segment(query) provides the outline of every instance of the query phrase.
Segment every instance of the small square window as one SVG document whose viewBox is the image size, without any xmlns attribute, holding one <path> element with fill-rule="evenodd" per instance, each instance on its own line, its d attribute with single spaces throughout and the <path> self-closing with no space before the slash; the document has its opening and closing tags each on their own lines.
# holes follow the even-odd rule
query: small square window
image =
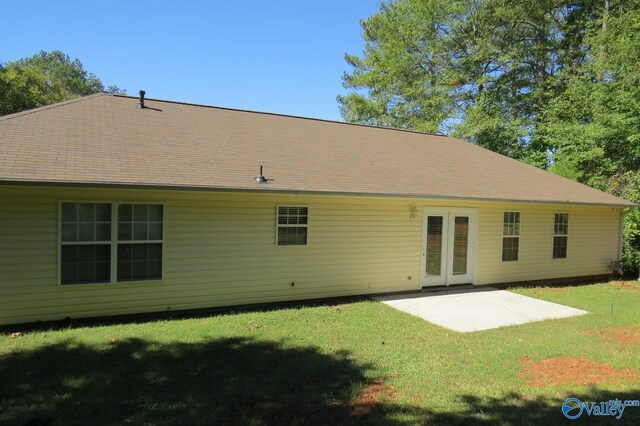
<svg viewBox="0 0 640 426">
<path fill-rule="evenodd" d="M 276 245 L 280 246 L 307 245 L 308 237 L 308 207 L 302 206 L 277 206 L 277 217 L 276 221 L 277 233 Z"/>
</svg>

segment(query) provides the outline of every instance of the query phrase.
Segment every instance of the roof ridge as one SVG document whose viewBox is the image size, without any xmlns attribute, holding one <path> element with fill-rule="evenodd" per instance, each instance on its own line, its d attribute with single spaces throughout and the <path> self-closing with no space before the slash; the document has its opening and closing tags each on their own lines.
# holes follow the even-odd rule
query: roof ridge
<svg viewBox="0 0 640 426">
<path fill-rule="evenodd" d="M 78 102 L 102 96 L 109 96 L 109 94 L 104 92 L 89 95 L 77 97 L 69 100 L 55 103 L 36 108 L 18 112 L 10 114 L 4 116 L 0 116 L 0 121 L 10 120 L 11 119 L 16 118 L 54 108 Z"/>
<path fill-rule="evenodd" d="M 191 106 L 223 110 L 246 113 L 267 115 L 297 119 L 317 121 L 329 123 L 355 126 L 378 129 L 404 132 L 425 135 L 429 135 L 443 137 L 452 137 L 446 134 L 435 132 L 430 132 L 406 129 L 365 124 L 311 117 L 301 116 L 289 114 L 252 110 L 247 109 L 226 107 L 204 104 L 169 100 L 145 97 L 145 101 L 152 101 Z M 138 99 L 138 97 L 124 94 L 114 94 L 111 96 L 134 99 Z"/>
</svg>

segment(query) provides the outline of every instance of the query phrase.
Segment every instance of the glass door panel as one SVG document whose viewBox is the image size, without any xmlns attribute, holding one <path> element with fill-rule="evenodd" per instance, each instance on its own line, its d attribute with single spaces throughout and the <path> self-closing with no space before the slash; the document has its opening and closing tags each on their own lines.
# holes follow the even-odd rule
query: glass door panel
<svg viewBox="0 0 640 426">
<path fill-rule="evenodd" d="M 468 246 L 469 224 L 469 216 L 455 216 L 453 234 L 454 232 L 453 243 L 453 250 L 452 275 L 463 275 L 467 274 Z"/>
<path fill-rule="evenodd" d="M 444 220 L 443 216 L 428 216 L 427 221 L 426 261 L 426 276 L 440 276 L 442 273 L 442 258 L 443 252 L 442 248 L 443 238 L 443 224 Z"/>
</svg>

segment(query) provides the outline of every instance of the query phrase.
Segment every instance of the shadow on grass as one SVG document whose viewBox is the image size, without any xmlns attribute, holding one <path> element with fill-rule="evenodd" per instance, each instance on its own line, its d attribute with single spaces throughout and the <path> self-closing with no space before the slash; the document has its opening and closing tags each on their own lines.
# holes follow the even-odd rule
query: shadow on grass
<svg viewBox="0 0 640 426">
<path fill-rule="evenodd" d="M 636 425 L 640 424 L 640 407 L 626 407 L 620 419 L 609 416 L 589 416 L 584 410 L 578 419 L 572 420 L 565 418 L 561 408 L 564 401 L 570 397 L 576 398 L 583 402 L 598 402 L 618 399 L 622 401 L 640 399 L 640 389 L 633 391 L 617 392 L 605 391 L 594 388 L 587 392 L 573 393 L 561 398 L 539 397 L 526 397 L 517 393 L 511 393 L 498 397 L 479 397 L 471 395 L 464 395 L 458 398 L 453 412 L 439 412 L 429 411 L 416 414 L 423 417 L 424 423 L 442 425 L 492 425 L 496 424 L 517 425 L 540 425 L 595 424 Z M 568 414 L 577 415 L 577 410 Z"/>
<path fill-rule="evenodd" d="M 347 353 L 325 354 L 312 347 L 283 347 L 280 343 L 241 338 L 230 338 L 197 343 L 160 344 L 140 339 L 131 339 L 92 346 L 70 341 L 39 347 L 33 350 L 17 351 L 0 357 L 0 423 L 10 425 L 123 424 L 214 424 L 245 425 L 368 424 L 410 425 L 419 424 L 561 424 L 566 422 L 560 408 L 563 400 L 547 398 L 527 399 L 516 393 L 500 398 L 485 398 L 467 395 L 455 397 L 448 412 L 422 407 L 399 404 L 392 398 L 364 398 L 362 392 L 371 389 L 368 378 L 374 366 L 358 364 Z M 638 393 L 610 393 L 595 390 L 585 395 L 571 395 L 586 401 L 640 398 Z M 624 414 L 623 423 L 640 424 L 640 408 L 629 407 Z"/>
<path fill-rule="evenodd" d="M 239 338 L 229 338 L 200 343 L 182 343 L 160 344 L 139 339 L 107 342 L 101 347 L 85 345 L 70 341 L 40 347 L 32 351 L 19 351 L 0 357 L 0 423 L 13 425 L 62 424 L 307 424 L 352 423 L 374 416 L 375 404 L 368 407 L 359 406 L 353 398 L 359 389 L 367 385 L 366 373 L 371 367 L 354 363 L 345 352 L 329 355 L 308 347 L 298 348 L 284 347 L 278 343 Z"/>
</svg>

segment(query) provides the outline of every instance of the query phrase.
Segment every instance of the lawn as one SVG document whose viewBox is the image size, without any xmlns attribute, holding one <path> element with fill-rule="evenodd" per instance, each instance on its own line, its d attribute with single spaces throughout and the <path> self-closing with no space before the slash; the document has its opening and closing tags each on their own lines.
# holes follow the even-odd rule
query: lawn
<svg viewBox="0 0 640 426">
<path fill-rule="evenodd" d="M 568 396 L 590 401 L 640 399 L 640 282 L 621 282 L 557 288 L 520 288 L 511 291 L 587 310 L 589 315 L 464 334 L 437 327 L 378 302 L 363 300 L 335 305 L 318 305 L 257 312 L 242 312 L 193 318 L 24 332 L 16 336 L 7 328 L 0 337 L 0 424 L 136 424 L 372 424 L 566 424 L 560 406 Z M 618 424 L 640 424 L 640 407 L 628 407 Z"/>
</svg>

